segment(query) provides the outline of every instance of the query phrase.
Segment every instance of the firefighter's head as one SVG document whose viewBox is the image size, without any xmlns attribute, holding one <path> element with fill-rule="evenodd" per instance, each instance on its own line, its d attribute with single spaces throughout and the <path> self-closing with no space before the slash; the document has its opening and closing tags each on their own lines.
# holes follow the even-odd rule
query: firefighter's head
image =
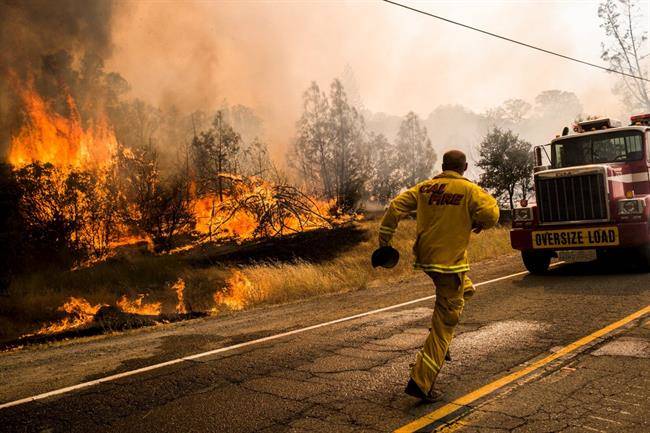
<svg viewBox="0 0 650 433">
<path fill-rule="evenodd" d="M 443 160 L 442 167 L 443 171 L 449 170 L 457 172 L 462 175 L 467 169 L 468 165 L 466 161 L 466 156 L 462 151 L 458 150 L 450 150 L 443 155 Z"/>
</svg>

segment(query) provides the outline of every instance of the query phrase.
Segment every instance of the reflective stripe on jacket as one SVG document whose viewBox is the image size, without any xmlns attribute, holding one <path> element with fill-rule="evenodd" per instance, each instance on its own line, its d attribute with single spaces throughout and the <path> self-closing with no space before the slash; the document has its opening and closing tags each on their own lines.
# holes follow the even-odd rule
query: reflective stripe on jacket
<svg viewBox="0 0 650 433">
<path fill-rule="evenodd" d="M 473 225 L 486 229 L 492 227 L 498 222 L 499 210 L 496 200 L 481 188 L 454 171 L 445 171 L 432 179 L 424 181 L 397 196 L 391 203 L 382 220 L 379 230 L 380 245 L 388 245 L 400 220 L 417 210 L 417 236 L 413 249 L 416 261 L 415 268 L 430 272 L 451 273 L 465 272 L 470 270 L 466 251 Z"/>
</svg>

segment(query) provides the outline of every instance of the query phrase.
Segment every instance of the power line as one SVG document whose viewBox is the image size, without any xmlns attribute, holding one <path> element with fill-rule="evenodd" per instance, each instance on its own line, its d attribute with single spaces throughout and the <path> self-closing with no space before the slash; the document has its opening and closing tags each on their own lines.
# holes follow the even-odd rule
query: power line
<svg viewBox="0 0 650 433">
<path fill-rule="evenodd" d="M 415 12 L 443 21 L 449 23 L 475 31 L 500 39 L 529 48 L 548 54 L 596 68 L 621 75 L 640 80 L 650 82 L 650 79 L 644 77 L 638 76 L 621 71 L 609 68 L 603 66 L 579 59 L 532 45 L 497 34 L 443 17 L 390 0 L 381 0 L 384 2 Z"/>
</svg>

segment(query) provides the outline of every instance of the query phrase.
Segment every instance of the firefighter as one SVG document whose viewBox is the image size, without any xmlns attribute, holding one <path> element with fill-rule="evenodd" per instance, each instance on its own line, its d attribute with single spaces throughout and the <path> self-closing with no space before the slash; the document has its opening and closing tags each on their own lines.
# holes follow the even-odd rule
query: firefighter
<svg viewBox="0 0 650 433">
<path fill-rule="evenodd" d="M 498 220 L 499 210 L 496 200 L 476 184 L 463 177 L 467 167 L 466 157 L 462 151 L 453 150 L 443 154 L 443 172 L 432 179 L 421 182 L 393 199 L 382 220 L 379 230 L 379 247 L 388 247 L 400 220 L 416 211 L 417 236 L 413 248 L 415 256 L 415 269 L 423 270 L 433 281 L 436 291 L 436 300 L 429 334 L 410 371 L 410 379 L 405 390 L 407 394 L 428 401 L 436 401 L 441 395 L 434 387 L 435 380 L 445 360 L 446 355 L 466 299 L 474 293 L 474 287 L 466 274 L 469 269 L 467 250 L 471 231 L 477 232 L 494 226 Z"/>
</svg>

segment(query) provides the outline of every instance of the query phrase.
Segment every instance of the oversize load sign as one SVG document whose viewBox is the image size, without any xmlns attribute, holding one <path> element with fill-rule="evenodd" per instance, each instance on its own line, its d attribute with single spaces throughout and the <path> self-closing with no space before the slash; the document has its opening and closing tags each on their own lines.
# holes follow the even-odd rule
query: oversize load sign
<svg viewBox="0 0 650 433">
<path fill-rule="evenodd" d="M 618 227 L 601 227 L 597 228 L 592 228 L 560 230 L 532 231 L 532 242 L 533 248 L 539 249 L 546 248 L 563 248 L 578 247 L 601 246 L 610 246 L 619 245 Z"/>
</svg>

